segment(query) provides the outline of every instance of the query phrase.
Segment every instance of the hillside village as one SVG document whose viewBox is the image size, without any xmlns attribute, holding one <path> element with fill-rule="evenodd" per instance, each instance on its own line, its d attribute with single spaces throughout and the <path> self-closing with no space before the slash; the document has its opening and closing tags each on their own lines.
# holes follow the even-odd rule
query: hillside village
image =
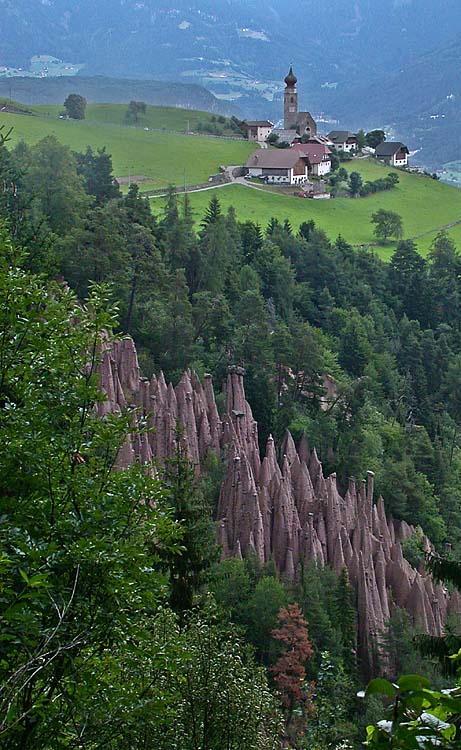
<svg viewBox="0 0 461 750">
<path fill-rule="evenodd" d="M 285 78 L 283 123 L 283 127 L 276 127 L 268 120 L 255 121 L 247 120 L 242 123 L 242 130 L 249 141 L 253 141 L 261 146 L 248 159 L 245 165 L 245 172 L 248 178 L 257 178 L 267 184 L 283 186 L 300 186 L 306 195 L 316 198 L 330 198 L 329 194 L 322 179 L 336 169 L 340 161 L 348 161 L 359 155 L 375 155 L 377 159 L 388 166 L 406 168 L 409 164 L 409 148 L 401 142 L 385 142 L 383 131 L 372 131 L 376 134 L 382 134 L 380 142 L 368 141 L 363 131 L 359 134 L 346 131 L 334 130 L 326 135 L 319 134 L 316 122 L 309 112 L 299 111 L 298 104 L 297 80 L 291 65 L 289 72 Z"/>
</svg>

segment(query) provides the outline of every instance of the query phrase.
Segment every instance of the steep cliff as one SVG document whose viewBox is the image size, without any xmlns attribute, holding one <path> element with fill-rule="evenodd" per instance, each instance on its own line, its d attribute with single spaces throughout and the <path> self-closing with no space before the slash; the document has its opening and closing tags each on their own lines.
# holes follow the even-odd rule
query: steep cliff
<svg viewBox="0 0 461 750">
<path fill-rule="evenodd" d="M 239 367 L 230 368 L 225 387 L 225 413 L 220 417 L 216 406 L 211 376 L 205 376 L 203 385 L 195 373 L 186 372 L 176 387 L 166 383 L 162 373 L 149 381 L 141 377 L 134 345 L 130 339 L 124 339 L 105 352 L 101 367 L 101 384 L 107 400 L 99 405 L 100 414 L 115 413 L 135 405 L 134 419 L 145 416 L 153 430 L 140 438 L 136 430 L 120 451 L 117 465 L 122 468 L 135 460 L 162 463 L 174 450 L 178 421 L 182 426 L 181 441 L 198 474 L 201 464 L 210 450 L 227 462 L 227 472 L 221 487 L 217 516 L 218 535 L 223 557 L 256 554 L 262 562 L 273 558 L 282 576 L 293 581 L 304 563 L 314 561 L 321 565 L 330 565 L 339 573 L 345 566 L 357 596 L 359 653 L 365 672 L 376 672 L 381 640 L 393 606 L 405 607 L 414 623 L 424 632 L 440 636 L 447 613 L 461 614 L 461 598 L 456 595 L 450 597 L 446 589 L 421 571 L 413 569 L 404 557 L 401 544 L 414 530 L 407 524 L 386 517 L 383 498 L 374 499 L 374 476 L 371 471 L 361 483 L 351 478 L 344 497 L 339 494 L 335 474 L 325 477 L 315 449 L 309 447 L 306 437 L 296 446 L 289 432 L 285 435 L 278 462 L 273 437 L 268 438 L 264 459 L 260 460 L 257 426 L 244 393 L 244 371 Z"/>
</svg>

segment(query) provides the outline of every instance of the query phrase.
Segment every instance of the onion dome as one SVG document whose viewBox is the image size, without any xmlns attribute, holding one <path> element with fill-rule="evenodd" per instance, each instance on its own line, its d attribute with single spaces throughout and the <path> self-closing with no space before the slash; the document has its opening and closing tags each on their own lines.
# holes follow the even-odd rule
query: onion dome
<svg viewBox="0 0 461 750">
<path fill-rule="evenodd" d="M 293 87 L 297 84 L 297 79 L 293 72 L 292 67 L 291 65 L 290 68 L 288 75 L 285 78 L 285 83 L 287 87 Z"/>
</svg>

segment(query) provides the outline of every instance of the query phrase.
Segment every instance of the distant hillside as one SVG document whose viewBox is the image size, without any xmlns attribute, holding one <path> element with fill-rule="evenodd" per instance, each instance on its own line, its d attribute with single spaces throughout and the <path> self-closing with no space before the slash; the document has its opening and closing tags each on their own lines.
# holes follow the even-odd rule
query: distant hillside
<svg viewBox="0 0 461 750">
<path fill-rule="evenodd" d="M 50 88 L 41 89 L 48 81 L 28 79 L 18 91 L 17 79 L 0 80 L 0 95 L 8 96 L 10 86 L 14 86 L 14 98 L 26 102 L 59 102 L 78 85 L 89 101 L 123 102 L 135 97 L 154 104 L 181 106 L 232 114 L 232 101 L 244 116 L 279 118 L 281 113 L 282 80 L 291 61 L 299 78 L 300 107 L 339 120 L 341 125 L 352 128 L 385 124 L 414 148 L 423 148 L 418 158 L 432 168 L 451 160 L 461 159 L 461 148 L 457 138 L 461 116 L 457 102 L 461 39 L 461 12 L 459 0 L 334 0 L 325 3 L 297 0 L 172 0 L 54 0 L 1 0 L 0 65 L 28 67 L 32 55 L 52 55 L 75 64 L 84 64 L 84 78 L 50 81 Z M 144 79 L 144 83 L 92 77 L 100 75 Z"/>
<path fill-rule="evenodd" d="M 306 200 L 286 195 L 274 188 L 253 189 L 235 184 L 212 192 L 219 197 L 223 211 L 233 204 L 240 221 L 251 220 L 265 226 L 273 216 L 283 222 L 287 217 L 294 231 L 304 222 L 313 219 L 318 227 L 325 231 L 332 241 L 340 234 L 347 242 L 356 245 L 364 245 L 375 242 L 371 220 L 372 214 L 381 208 L 398 213 L 403 219 L 404 235 L 406 239 L 414 238 L 420 253 L 426 255 L 439 229 L 444 226 L 457 245 L 461 248 L 461 224 L 456 224 L 460 219 L 460 191 L 455 188 L 425 176 L 406 173 L 398 171 L 399 183 L 395 189 L 358 199 L 338 198 L 327 200 Z M 359 159 L 345 165 L 349 173 L 357 170 L 364 180 L 375 180 L 394 170 L 368 159 Z M 210 191 L 190 194 L 191 203 L 198 221 L 202 218 L 211 197 Z M 373 249 L 383 258 L 389 260 L 396 246 L 394 242 Z M 155 212 L 160 212 L 163 205 L 162 199 L 154 199 L 152 203 Z"/>
<path fill-rule="evenodd" d="M 373 127 L 382 124 L 399 138 L 404 138 L 412 149 L 420 151 L 413 160 L 434 168 L 450 161 L 461 159 L 461 145 L 459 135 L 461 128 L 461 81 L 459 74 L 461 63 L 461 36 L 443 47 L 420 56 L 413 63 L 385 77 L 381 76 L 366 86 L 351 85 L 328 96 L 339 120 L 352 127 Z"/>
<path fill-rule="evenodd" d="M 38 79 L 30 78 L 0 78 L 0 98 L 8 97 L 26 104 L 62 104 L 69 93 L 80 93 L 91 103 L 103 102 L 110 103 L 128 103 L 131 99 L 140 100 L 153 105 L 179 107 L 218 113 L 228 115 L 239 114 L 238 108 L 225 102 L 221 102 L 202 86 L 190 84 L 108 78 L 102 76 L 80 77 L 64 77 Z"/>
<path fill-rule="evenodd" d="M 32 55 L 49 54 L 63 59 L 86 64 L 88 72 L 96 74 L 172 79 L 184 74 L 196 81 L 209 74 L 227 68 L 228 78 L 235 72 L 264 81 L 277 79 L 291 60 L 305 76 L 320 81 L 345 81 L 353 74 L 367 80 L 374 69 L 384 70 L 407 63 L 412 56 L 440 44 L 461 29 L 461 17 L 458 0 L 333 0 L 326 3 L 313 3 L 308 0 L 211 0 L 96 0 L 2 0 L 2 33 L 0 41 L 0 65 L 26 65 Z"/>
</svg>

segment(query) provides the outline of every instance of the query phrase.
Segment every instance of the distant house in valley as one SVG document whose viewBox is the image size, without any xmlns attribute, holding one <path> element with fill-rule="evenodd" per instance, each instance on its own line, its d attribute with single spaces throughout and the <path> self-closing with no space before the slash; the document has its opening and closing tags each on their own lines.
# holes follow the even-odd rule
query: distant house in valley
<svg viewBox="0 0 461 750">
<path fill-rule="evenodd" d="M 321 177 L 331 172 L 331 157 L 332 153 L 329 147 L 323 143 L 313 142 L 307 143 L 298 143 L 293 146 L 293 150 L 307 157 L 309 162 L 309 175 Z"/>
<path fill-rule="evenodd" d="M 309 161 L 308 157 L 294 149 L 258 149 L 249 158 L 245 166 L 247 174 L 251 177 L 258 177 L 271 184 L 299 185 L 303 184 L 308 180 L 309 170 Z"/>
<path fill-rule="evenodd" d="M 400 142 L 387 142 L 385 141 L 378 145 L 375 150 L 375 154 L 377 159 L 391 166 L 397 167 L 408 166 L 409 151 L 406 145 Z"/>
<path fill-rule="evenodd" d="M 243 132 L 245 132 L 247 139 L 251 141 L 264 142 L 272 131 L 273 129 L 273 123 L 267 120 L 253 121 L 247 121 L 243 122 L 240 126 Z"/>
<path fill-rule="evenodd" d="M 357 139 L 355 135 L 349 131 L 331 131 L 327 137 L 328 139 L 337 151 L 349 152 L 357 150 Z"/>
</svg>

